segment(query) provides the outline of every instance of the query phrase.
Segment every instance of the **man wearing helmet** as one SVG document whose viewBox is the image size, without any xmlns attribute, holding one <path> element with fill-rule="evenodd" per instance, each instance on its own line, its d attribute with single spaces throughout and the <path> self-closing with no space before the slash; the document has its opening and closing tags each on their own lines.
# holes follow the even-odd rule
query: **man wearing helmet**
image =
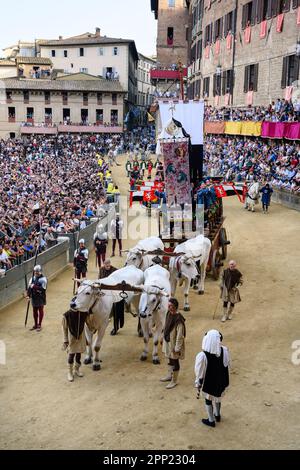
<svg viewBox="0 0 300 470">
<path fill-rule="evenodd" d="M 41 331 L 41 327 L 44 314 L 44 307 L 46 304 L 46 299 L 47 279 L 42 273 L 42 269 L 40 265 L 34 267 L 33 277 L 30 279 L 29 286 L 27 292 L 28 298 L 30 298 L 32 303 L 33 309 L 34 326 L 32 327 L 30 331 Z"/>
<path fill-rule="evenodd" d="M 87 265 L 89 254 L 88 250 L 85 246 L 85 240 L 80 238 L 79 243 L 79 248 L 75 250 L 74 257 L 74 266 L 76 271 L 75 276 L 77 279 L 86 278 L 87 269 Z M 80 283 L 77 284 L 80 285 Z"/>
</svg>

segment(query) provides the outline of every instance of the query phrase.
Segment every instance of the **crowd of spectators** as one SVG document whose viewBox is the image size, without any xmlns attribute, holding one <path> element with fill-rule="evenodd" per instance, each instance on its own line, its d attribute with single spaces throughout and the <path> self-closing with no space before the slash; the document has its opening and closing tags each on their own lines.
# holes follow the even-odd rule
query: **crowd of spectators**
<svg viewBox="0 0 300 470">
<path fill-rule="evenodd" d="M 255 138 L 208 136 L 206 138 L 204 156 L 204 174 L 211 176 L 222 176 L 225 181 L 251 181 L 256 180 L 263 183 L 268 182 L 274 187 L 280 188 L 284 188 L 300 195 L 300 167 L 299 163 L 300 155 L 300 144 L 295 141 L 281 142 L 283 141 L 269 141 Z"/>
<path fill-rule="evenodd" d="M 231 108 L 227 107 L 221 108 L 216 108 L 212 106 L 205 106 L 205 121 L 240 121 L 245 120 L 261 122 L 263 121 L 280 122 L 294 122 L 300 120 L 300 104 L 293 106 L 293 102 L 278 98 L 274 103 L 274 101 L 267 107 L 259 106 L 255 107 L 249 106 L 246 108 Z"/>
<path fill-rule="evenodd" d="M 0 211 L 0 269 L 6 270 L 34 256 L 36 249 L 42 251 L 56 244 L 57 237 L 62 234 L 75 232 L 86 227 L 92 217 L 96 217 L 98 207 L 113 200 L 119 192 L 118 187 L 113 184 L 110 167 L 116 160 L 116 156 L 138 147 L 144 150 L 155 143 L 154 132 L 141 128 L 137 128 L 124 134 L 100 134 L 87 136 L 69 135 L 31 137 L 20 139 L 0 140 L 0 169 L 1 177 L 0 196 L 1 200 Z M 109 158 L 113 152 L 115 159 Z"/>
</svg>

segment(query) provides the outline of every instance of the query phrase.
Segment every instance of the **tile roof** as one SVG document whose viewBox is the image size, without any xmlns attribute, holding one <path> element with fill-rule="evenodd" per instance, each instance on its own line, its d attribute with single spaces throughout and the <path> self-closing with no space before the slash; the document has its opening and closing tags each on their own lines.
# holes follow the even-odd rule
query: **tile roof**
<svg viewBox="0 0 300 470">
<path fill-rule="evenodd" d="M 16 62 L 20 64 L 30 64 L 35 65 L 33 64 L 44 65 L 52 65 L 52 61 L 48 58 L 40 57 L 27 57 L 19 56 L 17 57 L 16 58 Z"/>
<path fill-rule="evenodd" d="M 6 59 L 0 59 L 0 66 L 16 66 L 16 63 L 14 61 Z"/>
<path fill-rule="evenodd" d="M 93 80 L 63 80 L 55 79 L 57 80 L 34 79 L 19 79 L 5 78 L 0 81 L 0 89 L 3 88 L 3 83 L 5 89 L 16 90 L 23 90 L 52 91 L 79 91 L 114 92 L 124 93 L 124 90 L 119 82 L 115 80 L 107 80 L 103 79 Z"/>
<path fill-rule="evenodd" d="M 134 41 L 130 39 L 111 38 L 104 36 L 100 36 L 91 35 L 91 37 L 74 37 L 62 39 L 48 40 L 39 40 L 38 43 L 41 46 L 59 46 L 74 45 L 105 44 L 110 44 L 121 43 L 125 44 L 134 43 Z"/>
</svg>

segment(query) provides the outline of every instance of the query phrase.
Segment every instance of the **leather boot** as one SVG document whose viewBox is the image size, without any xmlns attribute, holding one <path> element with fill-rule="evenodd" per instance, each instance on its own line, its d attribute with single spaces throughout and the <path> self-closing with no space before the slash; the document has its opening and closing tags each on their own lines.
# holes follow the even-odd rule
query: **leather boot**
<svg viewBox="0 0 300 470">
<path fill-rule="evenodd" d="M 177 382 L 179 371 L 173 371 L 172 375 L 172 379 L 170 383 L 166 386 L 166 389 L 171 389 L 175 387 L 176 387 L 177 383 Z"/>
<path fill-rule="evenodd" d="M 228 310 L 228 320 L 232 320 L 233 315 L 233 311 L 234 307 L 232 306 L 230 306 Z"/>
<path fill-rule="evenodd" d="M 75 375 L 79 376 L 77 377 L 82 377 L 84 376 L 82 372 L 80 370 L 81 364 L 75 363 L 74 372 L 75 370 Z"/>
<path fill-rule="evenodd" d="M 168 372 L 166 376 L 161 378 L 160 381 L 163 382 L 169 382 L 173 379 L 172 378 L 173 367 L 171 366 L 168 367 Z"/>
<path fill-rule="evenodd" d="M 73 364 L 69 364 L 69 368 L 67 376 L 67 378 L 69 382 L 73 382 L 74 380 Z"/>
<path fill-rule="evenodd" d="M 227 307 L 223 307 L 223 316 L 221 320 L 221 322 L 225 322 L 228 318 L 228 314 Z"/>
</svg>

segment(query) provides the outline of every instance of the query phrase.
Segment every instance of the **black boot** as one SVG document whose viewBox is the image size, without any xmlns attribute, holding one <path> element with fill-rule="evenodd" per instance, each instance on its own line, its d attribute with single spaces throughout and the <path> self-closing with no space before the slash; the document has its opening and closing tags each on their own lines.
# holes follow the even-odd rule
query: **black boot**
<svg viewBox="0 0 300 470">
<path fill-rule="evenodd" d="M 206 425 L 214 428 L 215 427 L 215 423 L 214 421 L 212 422 L 208 420 L 210 419 L 202 419 L 202 423 Z"/>
</svg>

